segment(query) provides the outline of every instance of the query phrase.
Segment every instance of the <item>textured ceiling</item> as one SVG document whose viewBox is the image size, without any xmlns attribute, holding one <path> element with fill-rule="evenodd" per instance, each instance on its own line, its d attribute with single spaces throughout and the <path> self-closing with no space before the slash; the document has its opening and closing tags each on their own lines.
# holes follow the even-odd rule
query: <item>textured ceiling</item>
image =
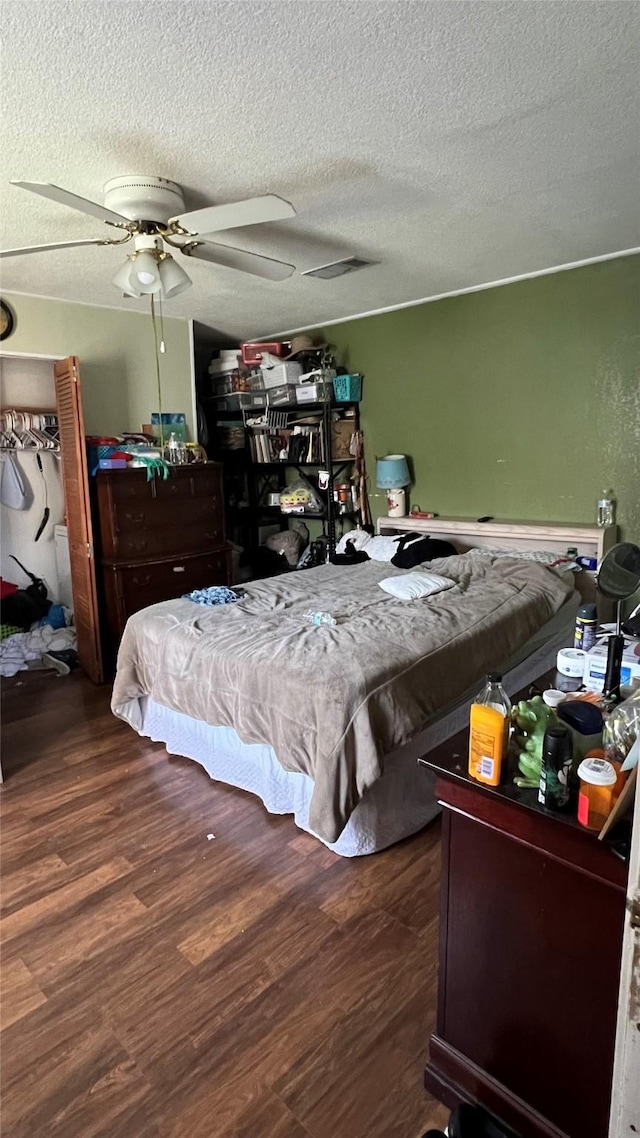
<svg viewBox="0 0 640 1138">
<path fill-rule="evenodd" d="M 166 313 L 195 318 L 236 337 L 304 326 L 634 247 L 640 244 L 638 203 L 640 4 L 623 2 L 526 2 L 285 0 L 216 3 L 3 0 L 3 73 L 1 240 L 3 247 L 103 235 L 101 223 L 7 185 L 10 177 L 53 182 L 100 201 L 105 180 L 125 173 L 158 174 L 184 185 L 188 207 L 230 201 L 270 190 L 294 202 L 296 219 L 221 235 L 226 243 L 293 261 L 302 270 L 354 253 L 380 263 L 339 280 L 321 281 L 297 276 L 277 285 L 202 263 L 184 262 L 195 287 L 166 305 Z M 136 310 L 144 302 L 120 300 L 109 279 L 124 257 L 121 249 L 82 248 L 2 261 L 2 288 Z"/>
</svg>

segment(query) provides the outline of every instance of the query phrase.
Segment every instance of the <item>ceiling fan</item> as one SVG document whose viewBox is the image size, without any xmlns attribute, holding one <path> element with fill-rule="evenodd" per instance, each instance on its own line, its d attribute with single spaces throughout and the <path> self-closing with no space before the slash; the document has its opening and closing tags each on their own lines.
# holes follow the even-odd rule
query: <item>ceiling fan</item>
<svg viewBox="0 0 640 1138">
<path fill-rule="evenodd" d="M 210 236 L 218 231 L 281 220 L 295 216 L 296 211 L 290 203 L 276 195 L 270 194 L 234 203 L 207 207 L 186 213 L 182 188 L 174 182 L 160 177 L 131 175 L 109 180 L 104 187 L 104 206 L 49 183 L 12 180 L 12 184 L 95 217 L 124 232 L 124 236 L 63 241 L 0 251 L 1 258 L 58 249 L 95 245 L 119 245 L 133 240 L 133 251 L 115 275 L 112 284 L 127 296 L 137 297 L 158 294 L 166 300 L 191 286 L 191 280 L 165 247 L 178 250 L 184 255 L 274 281 L 286 279 L 295 271 L 294 265 L 212 241 Z"/>
</svg>

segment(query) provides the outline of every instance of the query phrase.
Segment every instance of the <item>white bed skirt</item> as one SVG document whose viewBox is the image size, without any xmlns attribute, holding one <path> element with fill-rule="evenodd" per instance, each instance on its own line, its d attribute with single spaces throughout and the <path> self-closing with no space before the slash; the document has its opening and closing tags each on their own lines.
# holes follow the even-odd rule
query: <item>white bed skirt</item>
<svg viewBox="0 0 640 1138">
<path fill-rule="evenodd" d="M 139 701 L 142 717 L 140 734 L 164 743 L 169 753 L 191 759 L 201 764 L 211 778 L 257 795 L 271 814 L 291 814 L 300 829 L 313 834 L 308 822 L 313 780 L 306 774 L 284 771 L 271 747 L 264 744 L 244 744 L 233 728 L 210 725 L 160 705 L 147 696 Z M 336 854 L 350 858 L 377 852 L 413 834 L 428 824 L 441 810 L 434 796 L 433 775 L 416 761 L 458 731 L 468 722 L 469 707 L 476 689 L 464 696 L 453 710 L 435 720 L 403 747 L 385 758 L 383 776 L 365 793 L 336 843 L 323 843 Z M 504 669 L 504 686 L 512 695 L 554 665 L 558 648 L 567 644 L 567 630 L 574 620 L 574 603 L 566 605 L 526 648 L 529 653 L 523 661 L 521 652 Z"/>
</svg>

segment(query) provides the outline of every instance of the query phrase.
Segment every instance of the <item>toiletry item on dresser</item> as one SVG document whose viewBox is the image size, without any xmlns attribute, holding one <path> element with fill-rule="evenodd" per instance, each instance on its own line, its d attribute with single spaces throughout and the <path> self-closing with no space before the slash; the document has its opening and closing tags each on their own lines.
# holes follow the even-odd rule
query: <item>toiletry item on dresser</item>
<svg viewBox="0 0 640 1138">
<path fill-rule="evenodd" d="M 590 702 L 568 698 L 559 705 L 556 712 L 558 719 L 569 728 L 573 736 L 574 756 L 576 761 L 581 760 L 589 751 L 602 745 L 602 734 L 604 721 L 601 710 Z"/>
<path fill-rule="evenodd" d="M 557 658 L 557 670 L 554 683 L 555 688 L 565 692 L 576 692 L 582 687 L 583 682 L 586 654 L 582 649 L 574 648 L 563 648 L 558 651 Z"/>
<path fill-rule="evenodd" d="M 596 641 L 597 625 L 597 609 L 596 604 L 591 603 L 583 605 L 577 610 L 576 617 L 574 639 L 574 648 L 587 652 L 592 648 Z"/>
<path fill-rule="evenodd" d="M 597 522 L 598 526 L 603 527 L 610 526 L 615 524 L 615 510 L 616 504 L 613 492 L 609 490 L 605 490 L 598 501 L 597 506 Z"/>
<path fill-rule="evenodd" d="M 548 810 L 564 810 L 569 803 L 571 770 L 573 754 L 573 739 L 569 729 L 563 722 L 548 726 L 543 739 L 538 800 Z"/>
<path fill-rule="evenodd" d="M 617 773 L 612 763 L 600 757 L 585 757 L 578 768 L 579 787 L 578 802 L 578 821 L 587 828 L 599 831 L 604 825 L 613 807 L 616 795 Z"/>
<path fill-rule="evenodd" d="M 468 768 L 470 776 L 493 787 L 499 785 L 506 760 L 509 736 L 511 702 L 502 686 L 502 675 L 497 672 L 490 672 L 487 677 L 487 682 L 472 704 L 470 711 L 470 732 Z"/>
</svg>

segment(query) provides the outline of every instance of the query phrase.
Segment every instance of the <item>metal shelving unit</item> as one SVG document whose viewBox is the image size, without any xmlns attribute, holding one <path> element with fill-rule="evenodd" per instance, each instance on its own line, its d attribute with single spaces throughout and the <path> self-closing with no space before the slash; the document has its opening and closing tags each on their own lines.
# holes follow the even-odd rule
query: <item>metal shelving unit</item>
<svg viewBox="0 0 640 1138">
<path fill-rule="evenodd" d="M 240 538 L 240 544 L 254 546 L 260 545 L 260 530 L 269 525 L 279 525 L 282 530 L 288 527 L 291 518 L 320 520 L 329 540 L 329 551 L 334 552 L 336 540 L 336 523 L 338 519 L 359 520 L 358 510 L 339 511 L 334 500 L 334 489 L 341 472 L 354 465 L 354 458 L 334 458 L 332 451 L 332 422 L 336 411 L 353 411 L 353 431 L 359 430 L 359 407 L 358 403 L 332 402 L 279 405 L 272 410 L 300 419 L 316 416 L 323 442 L 324 457 L 314 462 L 299 462 L 287 459 L 279 461 L 255 461 L 251 456 L 251 420 L 260 414 L 260 408 L 216 411 L 214 397 L 206 400 L 207 415 L 212 435 L 211 457 L 223 462 L 225 470 L 226 505 L 229 533 Z M 323 511 L 283 512 L 276 506 L 269 506 L 264 499 L 269 492 L 280 492 L 287 485 L 287 472 L 296 469 L 304 480 L 311 481 L 310 473 L 322 469 L 330 471 L 327 491 L 319 491 L 316 483 L 312 481 L 313 489 L 324 497 L 327 506 Z M 235 423 L 242 420 L 245 446 L 241 449 L 223 449 L 220 444 L 221 431 L 225 423 Z M 232 502 L 239 496 L 247 503 L 242 505 Z"/>
</svg>

